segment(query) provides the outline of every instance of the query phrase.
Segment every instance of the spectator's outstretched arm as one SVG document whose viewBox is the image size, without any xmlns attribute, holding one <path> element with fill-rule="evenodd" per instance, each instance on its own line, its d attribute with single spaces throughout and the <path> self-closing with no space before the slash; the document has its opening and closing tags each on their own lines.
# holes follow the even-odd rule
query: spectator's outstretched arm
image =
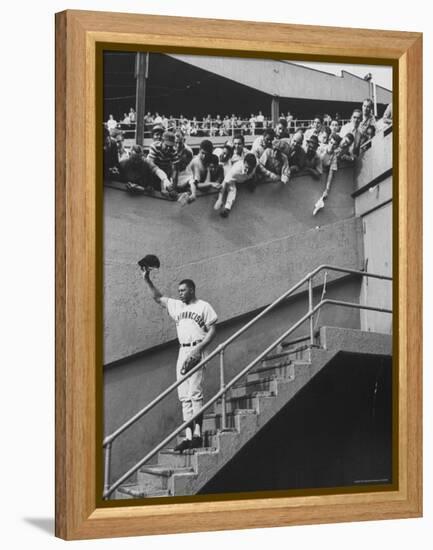
<svg viewBox="0 0 433 550">
<path fill-rule="evenodd" d="M 283 156 L 283 163 L 281 175 L 281 181 L 285 184 L 289 182 L 290 176 L 290 169 L 289 165 L 288 158 L 284 153 Z"/>
<path fill-rule="evenodd" d="M 162 181 L 168 180 L 167 174 L 160 168 L 158 167 L 150 157 L 150 153 L 147 159 L 152 172 L 154 174 Z"/>
<path fill-rule="evenodd" d="M 330 168 L 329 173 L 327 178 L 325 190 L 323 194 L 323 198 L 326 199 L 330 191 L 334 176 L 336 170 Z"/>
<path fill-rule="evenodd" d="M 260 179 L 276 182 L 280 181 L 281 177 L 277 175 L 266 168 L 265 168 L 261 162 L 259 162 L 256 167 L 256 173 Z"/>
</svg>

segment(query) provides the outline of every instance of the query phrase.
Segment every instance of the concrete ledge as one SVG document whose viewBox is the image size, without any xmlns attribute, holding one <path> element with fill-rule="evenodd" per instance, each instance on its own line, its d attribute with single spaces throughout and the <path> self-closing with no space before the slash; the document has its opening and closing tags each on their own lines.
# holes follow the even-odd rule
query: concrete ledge
<svg viewBox="0 0 433 550">
<path fill-rule="evenodd" d="M 393 134 L 392 131 L 386 135 L 380 134 L 373 138 L 371 147 L 358 157 L 355 167 L 355 193 L 357 194 L 369 188 L 374 180 L 378 180 L 385 174 L 392 170 L 393 162 Z"/>
<path fill-rule="evenodd" d="M 392 355 L 392 335 L 386 334 L 375 333 L 357 330 L 334 327 L 322 327 L 320 330 L 320 340 L 325 349 L 331 351 L 341 351 L 357 353 L 365 353 L 377 355 Z"/>
</svg>

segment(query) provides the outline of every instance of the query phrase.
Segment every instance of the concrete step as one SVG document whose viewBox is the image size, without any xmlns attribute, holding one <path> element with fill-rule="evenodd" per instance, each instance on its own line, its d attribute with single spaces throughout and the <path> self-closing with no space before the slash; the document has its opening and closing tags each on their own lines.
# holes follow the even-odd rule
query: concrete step
<svg viewBox="0 0 433 550">
<path fill-rule="evenodd" d="M 204 431 L 202 436 L 203 440 L 203 448 L 218 448 L 218 440 L 217 436 L 219 432 L 220 428 L 214 428 L 216 429 L 208 430 Z M 179 443 L 185 439 L 185 435 L 178 435 L 177 443 Z M 227 431 L 236 431 L 235 428 L 227 428 L 226 432 Z"/>
<path fill-rule="evenodd" d="M 294 373 L 294 377 L 295 379 L 298 374 L 303 373 L 311 367 L 311 363 L 308 361 L 295 361 L 294 363 L 293 361 Z"/>
<path fill-rule="evenodd" d="M 170 477 L 175 473 L 185 473 L 193 471 L 191 467 L 183 468 L 167 468 L 166 466 L 148 466 L 140 469 L 137 474 L 137 485 L 139 485 L 145 493 L 153 494 L 158 491 L 168 490 L 168 482 Z"/>
<path fill-rule="evenodd" d="M 294 366 L 291 361 L 286 364 L 278 365 L 271 365 L 261 364 L 252 371 L 247 375 L 247 381 L 250 382 L 268 378 L 273 377 L 292 380 L 294 376 Z"/>
<path fill-rule="evenodd" d="M 144 498 L 165 497 L 170 496 L 170 492 L 167 490 L 158 490 L 151 493 L 146 492 L 139 484 L 132 484 L 119 487 L 115 492 L 114 497 L 115 500 L 134 499 Z"/>
<path fill-rule="evenodd" d="M 258 392 L 270 392 L 273 394 L 277 394 L 278 383 L 279 377 L 275 376 L 261 377 L 255 380 L 247 380 L 234 387 L 230 390 L 230 394 L 231 398 L 235 398 L 244 397 L 254 394 Z"/>
<path fill-rule="evenodd" d="M 247 409 L 254 410 L 259 412 L 260 408 L 260 399 L 271 399 L 275 397 L 275 393 L 270 391 L 255 391 L 250 394 L 240 397 L 227 398 L 226 403 L 226 413 L 231 413 L 239 409 Z M 217 414 L 221 414 L 221 401 L 218 401 L 214 406 L 214 412 Z"/>
<path fill-rule="evenodd" d="M 238 429 L 238 422 L 239 418 L 244 416 L 251 415 L 256 416 L 256 409 L 238 409 L 226 414 L 226 428 L 233 429 Z M 207 431 L 211 432 L 219 430 L 222 428 L 222 420 L 221 413 L 212 412 L 207 414 L 204 419 L 204 424 L 206 421 Z"/>
<path fill-rule="evenodd" d="M 203 447 L 199 449 L 187 450 L 182 453 L 174 451 L 173 449 L 169 449 L 161 450 L 158 455 L 158 466 L 175 469 L 182 468 L 190 468 L 194 470 L 197 470 L 197 454 L 202 453 L 207 453 L 209 454 L 217 452 L 216 448 Z"/>
<path fill-rule="evenodd" d="M 290 354 L 293 359 L 304 359 L 308 357 L 310 345 L 309 343 L 301 343 L 294 345 L 291 343 L 286 344 L 284 341 L 281 345 L 276 348 L 275 353 L 280 353 L 278 352 L 286 351 Z"/>
</svg>

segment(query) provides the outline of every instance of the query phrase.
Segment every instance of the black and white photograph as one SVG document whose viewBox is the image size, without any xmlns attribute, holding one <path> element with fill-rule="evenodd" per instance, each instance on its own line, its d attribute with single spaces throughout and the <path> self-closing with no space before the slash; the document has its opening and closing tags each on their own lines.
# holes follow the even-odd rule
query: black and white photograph
<svg viewBox="0 0 433 550">
<path fill-rule="evenodd" d="M 103 52 L 101 114 L 103 193 L 103 365 L 102 390 L 103 447 L 100 454 L 104 480 L 102 499 L 109 501 L 156 499 L 169 502 L 172 497 L 309 494 L 319 491 L 389 490 L 396 481 L 393 355 L 393 227 L 396 217 L 393 199 L 393 70 L 391 66 L 314 62 L 285 59 L 228 57 L 108 49 Z"/>
</svg>

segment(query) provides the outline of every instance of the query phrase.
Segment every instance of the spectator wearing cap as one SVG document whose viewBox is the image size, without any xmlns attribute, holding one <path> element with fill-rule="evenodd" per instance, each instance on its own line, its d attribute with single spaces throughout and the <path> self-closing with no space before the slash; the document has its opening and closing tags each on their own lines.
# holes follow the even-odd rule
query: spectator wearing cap
<svg viewBox="0 0 433 550">
<path fill-rule="evenodd" d="M 362 117 L 362 113 L 360 109 L 355 109 L 352 113 L 350 121 L 343 126 L 340 132 L 340 135 L 343 139 L 348 133 L 352 134 L 354 139 L 351 149 L 352 154 L 358 157 L 360 148 L 362 136 L 362 133 L 360 129 L 360 124 Z"/>
<path fill-rule="evenodd" d="M 376 128 L 376 120 L 373 111 L 373 102 L 370 98 L 366 98 L 362 104 L 362 119 L 360 123 L 359 128 L 361 134 L 364 134 L 370 125 Z"/>
<path fill-rule="evenodd" d="M 256 138 L 251 148 L 251 152 L 256 155 L 257 159 L 261 157 L 265 150 L 272 147 L 272 143 L 275 138 L 275 131 L 271 128 L 267 129 L 263 132 L 263 135 Z"/>
<path fill-rule="evenodd" d="M 152 128 L 152 138 L 153 142 L 161 142 L 162 138 L 163 135 L 165 130 L 162 124 L 155 124 Z"/>
<path fill-rule="evenodd" d="M 231 169 L 225 177 L 217 200 L 214 206 L 215 211 L 220 211 L 220 216 L 224 217 L 228 217 L 237 195 L 237 184 L 251 181 L 255 176 L 257 165 L 257 159 L 255 155 L 251 153 L 248 153 L 243 160 L 234 163 Z"/>
<path fill-rule="evenodd" d="M 120 162 L 120 172 L 121 178 L 126 184 L 127 190 L 134 193 L 141 193 L 153 190 L 152 185 L 153 172 L 151 167 L 147 160 L 144 159 L 142 147 L 138 145 L 134 145 L 131 149 L 129 157 Z"/>
<path fill-rule="evenodd" d="M 285 184 L 288 183 L 290 176 L 290 170 L 287 156 L 285 153 L 285 146 L 281 140 L 275 139 L 273 142 L 271 149 L 266 149 L 260 158 L 260 164 L 267 170 L 273 174 L 276 178 L 272 177 L 264 181 L 274 181 L 272 182 L 280 181 Z"/>
<path fill-rule="evenodd" d="M 175 137 L 174 133 L 168 131 L 163 133 L 161 141 L 152 143 L 150 147 L 147 159 L 152 169 L 154 176 L 154 182 L 157 187 L 160 186 L 160 189 L 163 194 L 170 194 L 173 190 L 173 184 L 171 180 L 175 174 L 176 166 L 179 160 L 179 157 L 175 147 Z"/>
<path fill-rule="evenodd" d="M 244 159 L 245 155 L 249 153 L 249 151 L 245 146 L 245 140 L 243 135 L 238 135 L 233 138 L 233 150 L 232 163 L 239 161 Z"/>
<path fill-rule="evenodd" d="M 304 164 L 303 171 L 313 176 L 314 178 L 319 179 L 321 176 L 323 171 L 321 158 L 317 152 L 319 145 L 319 140 L 317 135 L 313 134 L 306 140 L 305 155 L 305 160 Z"/>
<path fill-rule="evenodd" d="M 298 130 L 292 137 L 288 158 L 291 175 L 295 174 L 302 170 L 305 164 L 305 152 L 302 146 L 304 139 L 302 130 Z"/>
</svg>

